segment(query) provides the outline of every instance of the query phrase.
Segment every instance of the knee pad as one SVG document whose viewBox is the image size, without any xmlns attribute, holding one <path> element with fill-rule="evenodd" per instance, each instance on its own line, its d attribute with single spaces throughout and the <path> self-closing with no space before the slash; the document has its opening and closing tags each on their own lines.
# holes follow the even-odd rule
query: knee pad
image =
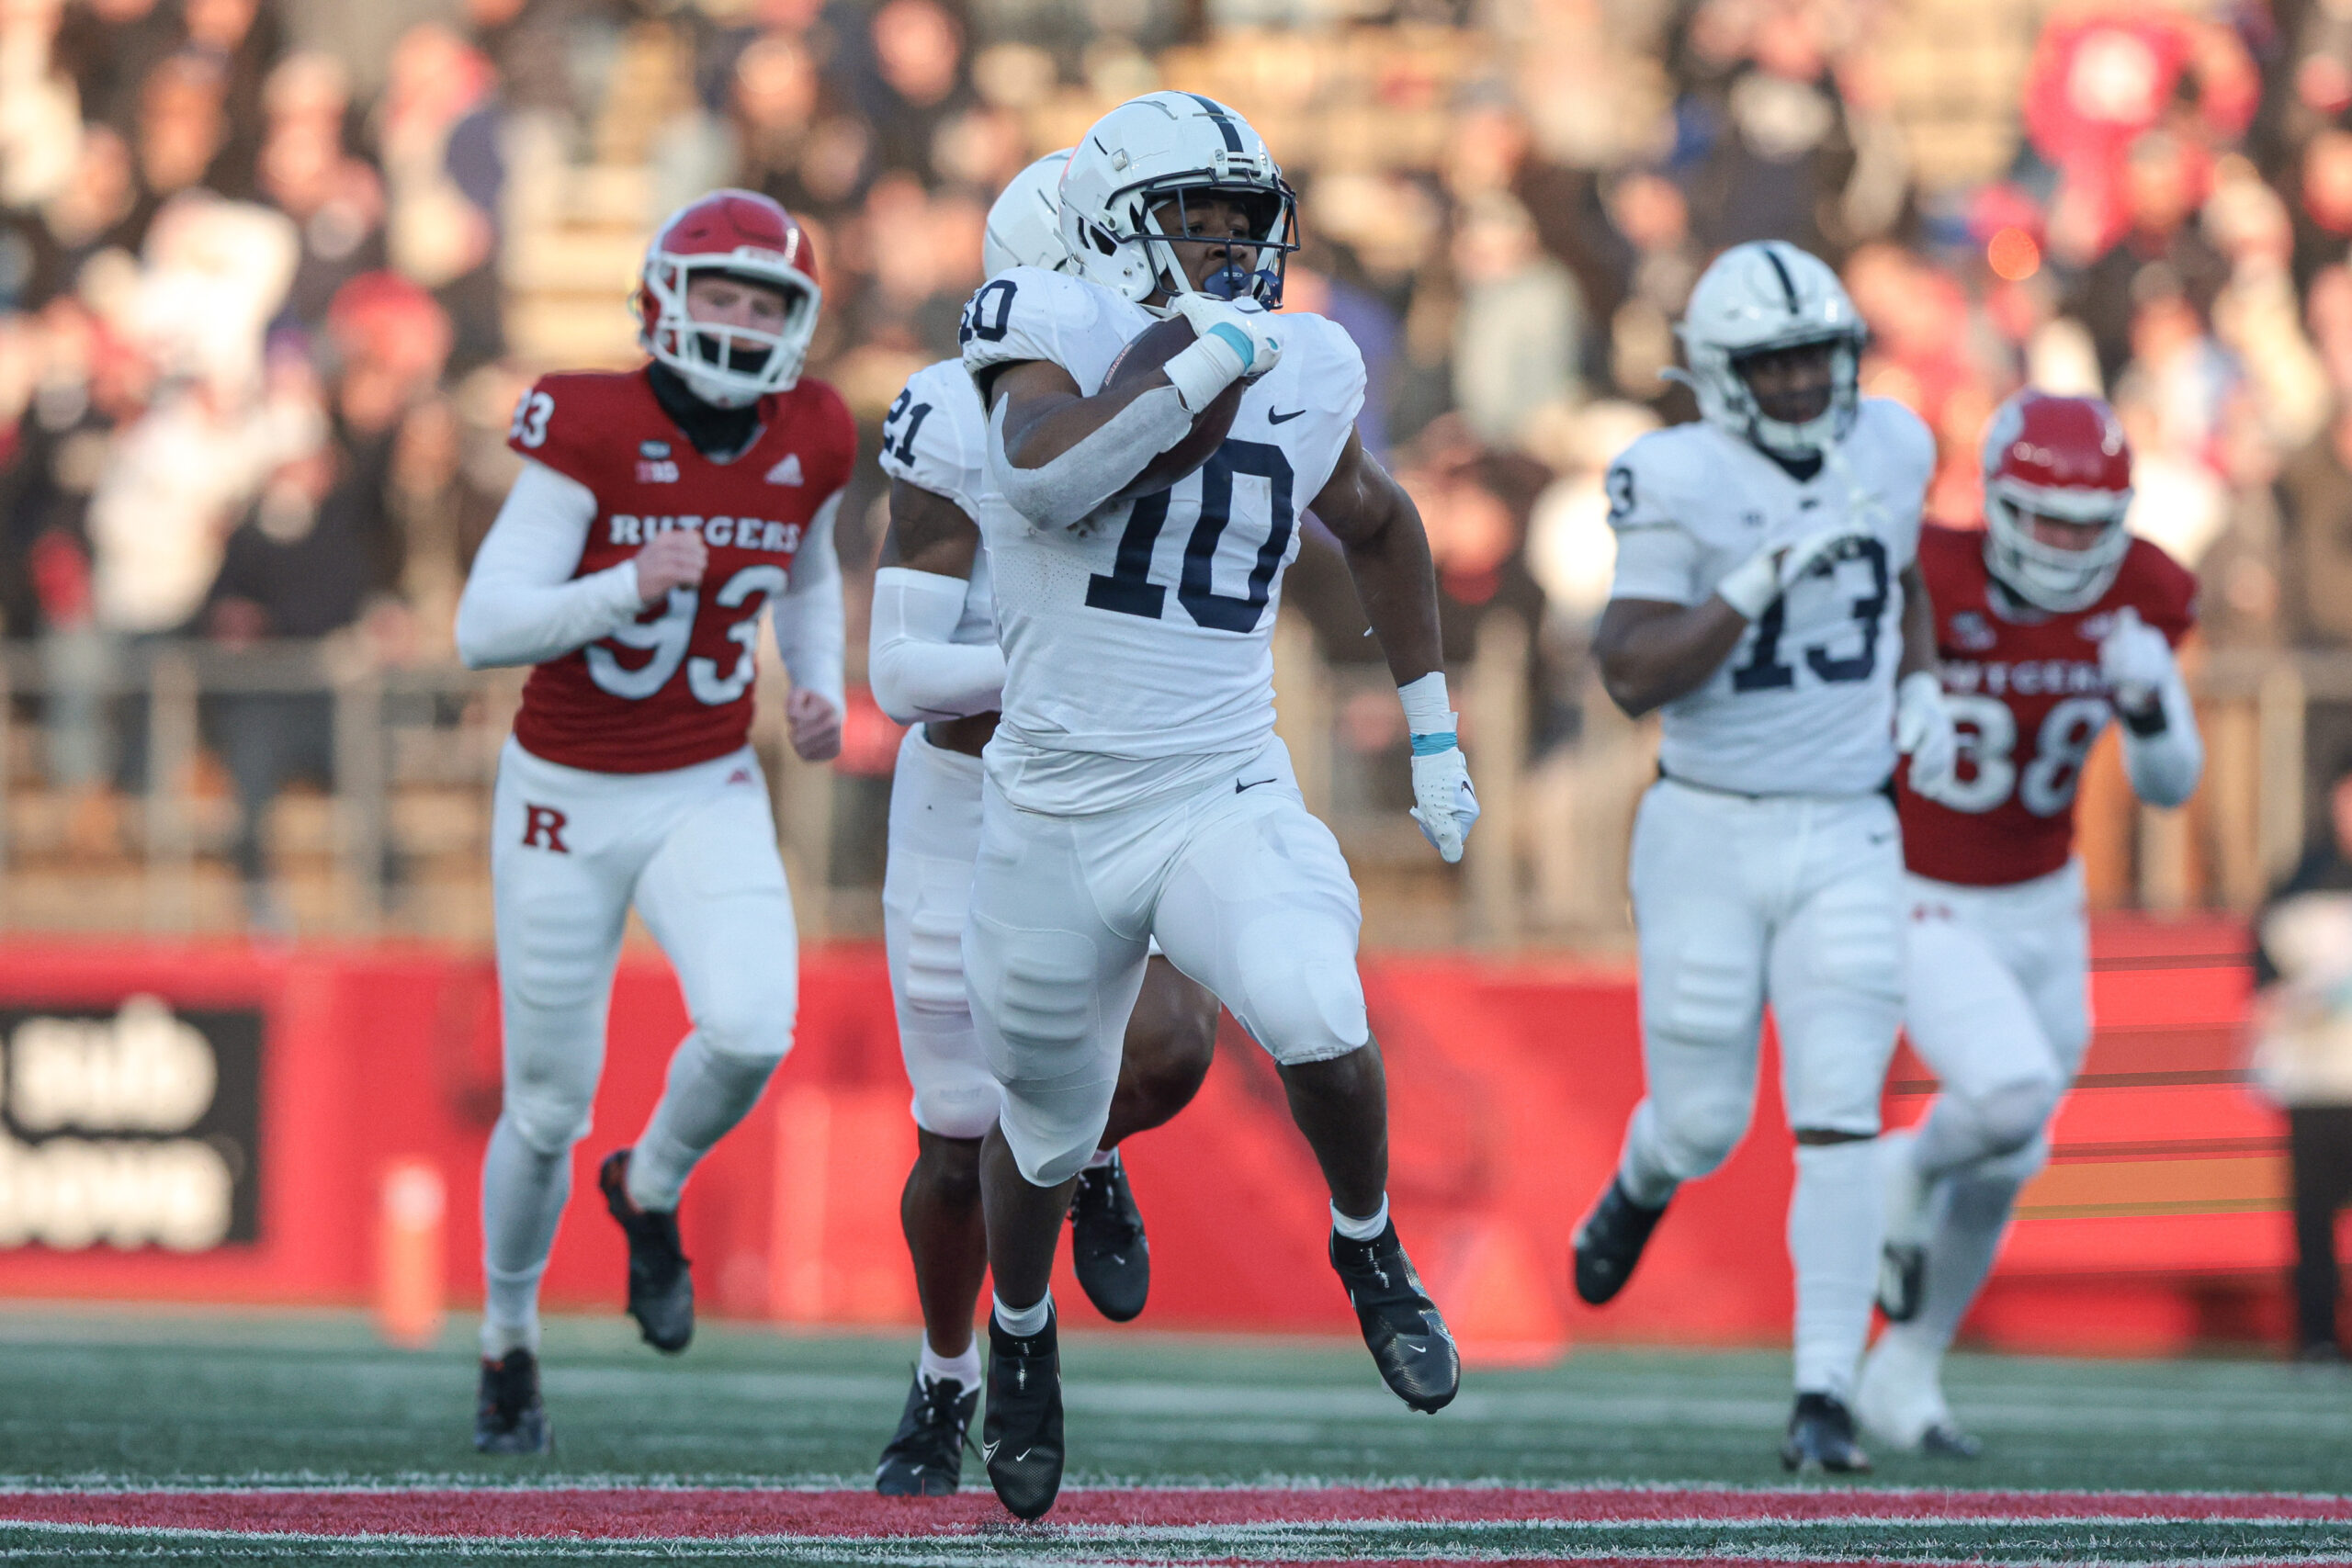
<svg viewBox="0 0 2352 1568">
<path fill-rule="evenodd" d="M 1294 1066 L 1333 1059 L 1360 1048 L 1370 1039 L 1366 1008 L 1351 942 L 1340 951 L 1335 942 L 1298 943 L 1295 927 L 1283 933 L 1294 940 L 1280 940 L 1270 920 L 1242 932 L 1239 954 L 1244 996 L 1227 999 L 1253 1037 L 1282 1065 Z"/>
<path fill-rule="evenodd" d="M 2039 1139 L 2064 1092 L 2064 1085 L 2053 1079 L 2035 1078 L 2001 1085 L 1971 1101 L 1966 1109 L 1977 1123 L 1994 1159 L 2000 1159 L 2027 1150 Z M 2037 1157 L 2028 1176 L 2041 1165 Z"/>
<path fill-rule="evenodd" d="M 504 1088 L 501 1113 L 525 1145 L 542 1156 L 551 1157 L 565 1155 L 591 1131 L 594 1081 L 579 1088 L 509 1071 Z"/>
<path fill-rule="evenodd" d="M 998 1120 L 1001 1089 L 982 1062 L 975 1032 L 968 1026 L 937 1030 L 900 1025 L 901 1055 L 913 1090 L 912 1115 L 917 1126 L 942 1138 L 967 1140 L 982 1137 Z"/>
<path fill-rule="evenodd" d="M 2011 1152 L 1986 1159 L 1955 1174 L 1951 1182 L 1954 1202 L 1962 1201 L 1962 1194 L 1973 1188 L 2000 1189 L 2004 1203 L 2045 1167 L 2051 1150 L 2046 1134 L 2039 1128 L 2026 1143 Z"/>
<path fill-rule="evenodd" d="M 797 987 L 791 979 L 742 977 L 716 996 L 706 998 L 693 1015 L 693 1025 L 712 1056 L 757 1065 L 763 1072 L 772 1070 L 789 1052 L 793 1043 L 797 1010 Z"/>
<path fill-rule="evenodd" d="M 1657 1154 L 1666 1169 L 1679 1181 L 1691 1180 L 1713 1173 L 1731 1153 L 1745 1134 L 1752 1114 L 1751 1098 L 1734 1086 L 1713 1086 L 1679 1091 L 1662 1100 L 1654 1084 L 1646 1101 Z"/>
<path fill-rule="evenodd" d="M 1074 1174 L 1095 1151 L 1108 1118 L 1119 1062 L 1118 1041 L 1102 1039 L 1097 955 L 1092 943 L 1074 931 L 1018 930 L 975 912 L 966 927 L 968 995 L 987 1068 L 1003 1089 L 999 1121 L 1024 1179 L 1041 1186 L 1057 1185 Z"/>
</svg>

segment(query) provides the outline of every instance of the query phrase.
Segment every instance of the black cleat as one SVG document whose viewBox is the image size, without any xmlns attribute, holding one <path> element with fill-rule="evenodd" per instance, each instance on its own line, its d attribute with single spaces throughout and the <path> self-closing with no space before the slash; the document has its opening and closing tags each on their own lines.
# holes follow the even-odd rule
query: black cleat
<svg viewBox="0 0 2352 1568">
<path fill-rule="evenodd" d="M 1889 1323 L 1905 1323 L 1916 1317 L 1924 1301 L 1926 1247 L 1915 1245 L 1890 1241 L 1883 1246 L 1876 1298 L 1880 1309 Z"/>
<path fill-rule="evenodd" d="M 887 1496 L 944 1496 L 958 1491 L 965 1438 L 978 1401 L 979 1391 L 950 1379 L 926 1380 L 918 1371 L 896 1432 L 884 1450 L 876 1472 L 876 1491 Z"/>
<path fill-rule="evenodd" d="M 1832 1396 L 1815 1392 L 1798 1394 L 1780 1456 L 1784 1470 L 1801 1472 L 1817 1471 L 1832 1473 L 1867 1473 L 1871 1469 L 1871 1461 L 1856 1441 L 1853 1418 L 1846 1404 Z"/>
<path fill-rule="evenodd" d="M 1459 1389 L 1460 1359 L 1453 1339 L 1402 1247 L 1392 1219 L 1378 1236 L 1369 1241 L 1351 1240 L 1334 1230 L 1329 1242 L 1330 1261 L 1340 1278 L 1357 1314 L 1363 1337 L 1386 1384 L 1412 1409 L 1431 1414 L 1452 1402 Z"/>
<path fill-rule="evenodd" d="M 1945 1459 L 1969 1461 L 1980 1456 L 1983 1445 L 1978 1438 L 1949 1420 L 1940 1420 L 1928 1427 L 1921 1437 L 1920 1451 L 1928 1456 Z"/>
<path fill-rule="evenodd" d="M 643 1340 L 664 1353 L 674 1354 L 686 1348 L 694 1330 L 693 1286 L 687 1260 L 681 1247 L 675 1213 L 639 1210 L 628 1197 L 625 1184 L 631 1151 L 623 1148 L 609 1155 L 600 1166 L 598 1182 L 611 1213 L 624 1230 L 628 1245 L 628 1311 L 639 1322 Z"/>
<path fill-rule="evenodd" d="M 1625 1192 L 1620 1180 L 1616 1177 L 1577 1229 L 1573 1238 L 1575 1287 L 1581 1299 L 1593 1306 L 1605 1305 L 1625 1286 L 1666 1207 L 1651 1209 L 1635 1203 Z"/>
<path fill-rule="evenodd" d="M 1148 1246 L 1142 1220 L 1120 1161 L 1114 1156 L 1109 1164 L 1080 1172 L 1069 1212 L 1072 1229 L 1072 1261 L 1079 1281 L 1094 1308 L 1110 1321 L 1123 1323 L 1136 1318 L 1146 1304 L 1150 1280 Z"/>
<path fill-rule="evenodd" d="M 1023 1520 L 1035 1521 L 1051 1509 L 1057 1496 L 1064 1465 L 1064 1429 L 1056 1324 L 1051 1316 L 1044 1329 L 1035 1336 L 1017 1337 L 1008 1333 L 990 1313 L 989 1325 L 990 1357 L 988 1371 L 988 1397 L 981 1452 L 993 1489 L 1005 1508 Z"/>
<path fill-rule="evenodd" d="M 548 1453 L 551 1448 L 550 1428 L 539 1391 L 538 1369 L 536 1358 L 528 1349 L 515 1348 L 495 1362 L 486 1358 L 481 1362 L 474 1430 L 475 1449 L 485 1453 L 526 1455 Z"/>
</svg>

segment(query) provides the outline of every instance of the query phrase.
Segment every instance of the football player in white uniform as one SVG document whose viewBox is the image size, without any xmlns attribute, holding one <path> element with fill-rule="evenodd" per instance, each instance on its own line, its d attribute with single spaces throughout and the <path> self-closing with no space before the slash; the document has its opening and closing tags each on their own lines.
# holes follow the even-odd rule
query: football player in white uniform
<svg viewBox="0 0 2352 1568">
<path fill-rule="evenodd" d="M 1679 330 L 1703 419 L 1642 437 L 1607 474 L 1619 548 L 1611 596 L 1594 644 L 1609 694 L 1630 715 L 1663 710 L 1660 777 L 1643 798 L 1629 871 L 1638 931 L 1645 1097 L 1632 1117 L 1616 1176 L 1576 1234 L 1576 1287 L 1594 1305 L 1619 1292 L 1679 1184 L 1713 1172 L 1746 1133 L 1753 1108 L 1762 1010 L 1769 998 L 1778 1022 L 1786 1106 L 1799 1148 L 1788 1239 L 1796 1276 L 1795 1404 L 1781 1458 L 1789 1469 L 1863 1470 L 1848 1399 L 1870 1320 L 1883 1216 L 1871 1141 L 1903 1002 L 1902 847 L 1888 784 L 1901 750 L 1918 777 L 1949 776 L 1955 742 L 1935 671 L 1931 617 L 1915 564 L 1921 505 L 1935 451 L 1927 428 L 1895 402 L 1860 397 L 1856 367 L 1865 333 L 1833 271 L 1787 243 L 1764 241 L 1730 249 L 1702 276 Z"/>
<path fill-rule="evenodd" d="M 900 1208 L 926 1324 L 913 1389 L 876 1472 L 877 1491 L 891 1495 L 950 1495 L 957 1489 L 966 1432 L 979 1394 L 980 1359 L 971 1329 L 987 1262 L 978 1176 L 980 1140 L 996 1120 L 1000 1089 L 981 1055 L 966 993 L 961 942 L 980 831 L 981 749 L 995 728 L 1003 682 L 988 563 L 976 521 L 985 481 L 985 420 L 978 393 L 959 356 L 918 370 L 888 412 L 880 462 L 891 479 L 890 518 L 876 581 L 868 675 L 878 705 L 909 728 L 894 773 L 884 899 L 886 941 L 903 1057 L 912 1089 L 919 1152 Z M 1080 1173 L 1071 1210 L 1073 1260 L 1080 1285 L 1103 1316 L 1125 1322 L 1142 1311 L 1150 1278 L 1143 1223 L 1114 1151 L 1124 1136 L 1166 1122 L 1195 1094 L 1210 1065 L 1216 1030 L 1216 998 L 1155 955 L 1127 1032 L 1118 1086 L 1102 1147 Z M 989 215 L 982 256 L 990 276 L 1020 265 L 1058 271 L 1068 260 L 1058 231 L 1058 180 L 1068 150 L 1036 160 L 1001 194 Z"/>
<path fill-rule="evenodd" d="M 1101 1142 L 1117 1079 L 1122 1032 L 1155 937 L 1175 967 L 1208 987 L 1276 1060 L 1293 1112 L 1329 1180 L 1334 1223 L 1330 1251 L 1383 1377 L 1415 1409 L 1442 1407 L 1458 1386 L 1458 1354 L 1387 1219 L 1385 1089 L 1354 963 L 1360 910 L 1347 866 L 1330 832 L 1306 811 L 1274 725 L 1271 645 L 1282 574 L 1298 547 L 1298 510 L 1309 505 L 1339 538 L 1400 689 L 1413 741 L 1417 820 L 1450 862 L 1476 814 L 1441 671 L 1435 582 L 1418 513 L 1352 434 L 1366 383 L 1361 356 L 1339 327 L 1316 316 L 1271 316 L 1294 231 L 1292 195 L 1257 133 L 1224 105 L 1192 94 L 1158 91 L 1113 109 L 1080 140 L 1062 181 L 1060 220 L 1076 275 L 1017 267 L 984 284 L 966 310 L 965 358 L 988 408 L 988 485 L 980 508 L 1006 666 L 1001 720 L 985 752 L 981 839 L 963 947 L 974 1019 L 1003 1101 L 980 1158 L 994 1301 L 983 1456 L 1000 1499 L 1024 1519 L 1051 1508 L 1063 1470 L 1062 1407 L 1049 1269 L 1073 1181 Z M 1172 487 L 1136 492 L 1136 480 L 1238 380 L 1246 384 L 1224 444 Z M 1171 315 L 1197 334 L 1159 368 L 1104 383 L 1128 341 Z"/>
</svg>

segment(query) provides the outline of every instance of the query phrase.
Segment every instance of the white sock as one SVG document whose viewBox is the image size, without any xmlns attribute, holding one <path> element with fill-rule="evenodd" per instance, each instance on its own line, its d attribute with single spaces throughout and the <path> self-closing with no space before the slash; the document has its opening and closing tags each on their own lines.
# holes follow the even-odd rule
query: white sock
<svg viewBox="0 0 2352 1568">
<path fill-rule="evenodd" d="M 673 1055 L 664 1092 L 632 1151 L 626 1185 L 630 1201 L 642 1210 L 666 1213 L 677 1207 L 684 1182 L 697 1163 L 756 1103 L 776 1065 L 763 1058 L 748 1058 L 710 1050 L 698 1031 L 688 1034 Z"/>
<path fill-rule="evenodd" d="M 978 1388 L 981 1379 L 981 1359 L 976 1339 L 968 1343 L 964 1352 L 955 1357 L 944 1356 L 933 1349 L 926 1337 L 922 1343 L 918 1370 L 920 1377 L 926 1382 L 953 1382 L 967 1388 Z"/>
<path fill-rule="evenodd" d="M 1117 1152 L 1115 1148 L 1110 1149 L 1099 1149 L 1087 1160 L 1084 1169 L 1097 1169 L 1115 1165 L 1117 1161 Z"/>
<path fill-rule="evenodd" d="M 1027 1308 L 1013 1309 L 992 1292 L 992 1310 L 995 1320 L 1012 1337 L 1023 1338 L 1033 1337 L 1042 1332 L 1050 1321 L 1052 1314 L 1052 1299 L 1049 1292 Z"/>
<path fill-rule="evenodd" d="M 1332 1224 L 1339 1235 L 1348 1239 L 1359 1241 L 1370 1241 L 1379 1236 L 1387 1225 L 1389 1215 L 1388 1196 L 1384 1192 L 1378 1208 L 1373 1215 L 1360 1219 L 1346 1215 L 1340 1211 L 1335 1202 L 1331 1205 Z"/>
<path fill-rule="evenodd" d="M 1656 1116 L 1646 1099 L 1637 1108 L 1629 1121 L 1617 1179 L 1633 1202 L 1648 1209 L 1662 1208 L 1668 1202 L 1680 1180 L 1667 1165 L 1656 1127 Z"/>
<path fill-rule="evenodd" d="M 514 1348 L 537 1350 L 538 1337 L 537 1292 L 571 1181 L 570 1151 L 547 1156 L 527 1145 L 511 1122 L 503 1115 L 493 1128 L 485 1156 L 482 1179 L 482 1216 L 486 1294 L 482 1352 L 495 1359 Z"/>
<path fill-rule="evenodd" d="M 1931 1239 L 1928 1247 L 1921 1309 L 1910 1324 L 1900 1325 L 1907 1337 L 1939 1352 L 1949 1346 L 1995 1261 L 2022 1182 L 2016 1176 L 1962 1171 L 1943 1183 L 1936 1202 Z"/>
<path fill-rule="evenodd" d="M 1855 1370 L 1867 1337 L 1877 1280 L 1883 1225 L 1883 1201 L 1873 1142 L 1856 1140 L 1833 1144 L 1798 1145 L 1796 1183 L 1788 1220 L 1788 1243 L 1796 1278 L 1794 1385 L 1799 1393 L 1823 1393 L 1848 1401 Z"/>
</svg>

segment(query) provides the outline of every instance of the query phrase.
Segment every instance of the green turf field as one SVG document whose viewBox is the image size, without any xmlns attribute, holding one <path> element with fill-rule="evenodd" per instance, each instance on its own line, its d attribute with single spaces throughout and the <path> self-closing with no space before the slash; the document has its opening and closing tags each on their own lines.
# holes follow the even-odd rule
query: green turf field
<svg viewBox="0 0 2352 1568">
<path fill-rule="evenodd" d="M 658 1358 L 620 1321 L 557 1321 L 548 1332 L 546 1393 L 559 1447 L 551 1461 L 485 1461 L 468 1441 L 474 1368 L 465 1323 L 430 1354 L 384 1349 L 357 1316 L 39 1310 L 0 1312 L 0 1488 L 291 1484 L 865 1484 L 905 1392 L 912 1347 L 907 1338 L 808 1337 L 707 1326 L 687 1356 Z M 1771 1486 L 1783 1482 L 1773 1454 L 1788 1400 L 1783 1356 L 1583 1352 L 1543 1371 L 1470 1373 L 1457 1404 L 1434 1418 L 1410 1415 L 1384 1391 L 1357 1348 L 1125 1335 L 1071 1337 L 1065 1349 L 1072 1485 L 1478 1481 L 1548 1486 L 1619 1483 Z M 1881 1456 L 1876 1486 L 2343 1493 L 2352 1490 L 2352 1377 L 2252 1361 L 2112 1362 L 1960 1357 L 1948 1378 L 1954 1408 L 1987 1444 L 1973 1464 Z M 1623 1544 L 1645 1554 L 1785 1549 L 1943 1560 L 2352 1560 L 2352 1522 L 1834 1527 L 1634 1532 Z M 1481 1558 L 1559 1551 L 1555 1535 L 1488 1528 L 1402 1544 L 1352 1529 L 1291 1541 L 1306 1557 L 1421 1557 L 1435 1543 Z M 134 1554 L 187 1561 L 345 1559 L 368 1547 L 284 1547 L 143 1537 Z M 0 1525 L 0 1547 L 11 1559 L 132 1556 L 130 1541 Z M 548 1562 L 548 1547 L 410 1543 L 376 1560 L 436 1561 L 514 1554 Z M 1046 1561 L 1046 1538 L 1013 1534 L 960 1544 L 975 1562 Z M 750 1552 L 777 1561 L 965 1561 L 951 1554 L 842 1556 L 779 1542 Z M 567 1548 L 586 1556 L 742 1557 L 750 1548 Z M 1576 1540 L 1596 1551 L 1618 1538 L 1587 1531 Z M 967 1464 L 967 1486 L 985 1486 L 976 1458 Z"/>
</svg>

